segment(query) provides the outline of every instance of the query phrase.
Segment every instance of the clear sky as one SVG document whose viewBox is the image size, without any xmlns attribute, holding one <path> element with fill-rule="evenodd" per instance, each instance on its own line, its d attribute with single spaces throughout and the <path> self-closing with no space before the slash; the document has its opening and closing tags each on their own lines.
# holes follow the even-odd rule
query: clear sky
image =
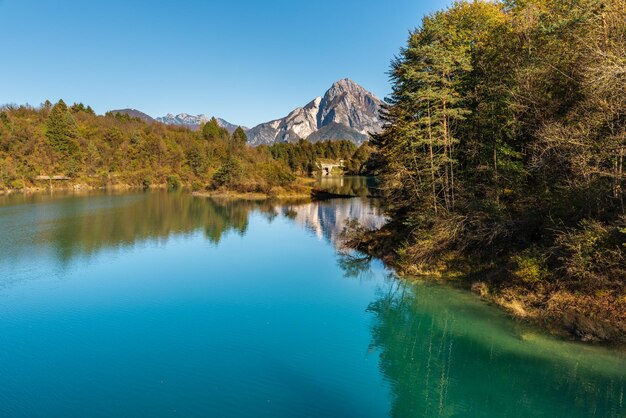
<svg viewBox="0 0 626 418">
<path fill-rule="evenodd" d="M 0 104 L 9 103 L 38 105 L 46 99 L 88 103 L 99 113 L 118 108 L 133 107 L 156 117 L 169 113 L 209 114 L 218 116 L 237 124 L 251 125 L 280 117 L 324 92 L 335 80 L 348 77 L 382 98 L 390 91 L 387 73 L 390 61 L 405 42 L 409 31 L 418 25 L 422 16 L 448 4 L 448 0 L 338 0 L 332 1 L 264 0 L 185 1 L 99 0 L 0 0 Z"/>
</svg>

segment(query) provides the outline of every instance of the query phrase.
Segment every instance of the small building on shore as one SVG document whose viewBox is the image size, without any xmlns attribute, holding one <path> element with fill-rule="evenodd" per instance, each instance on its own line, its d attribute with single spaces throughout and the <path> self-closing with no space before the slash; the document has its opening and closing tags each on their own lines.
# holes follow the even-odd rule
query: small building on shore
<svg viewBox="0 0 626 418">
<path fill-rule="evenodd" d="M 344 160 L 342 159 L 337 161 L 319 160 L 317 161 L 317 165 L 319 169 L 322 176 L 329 176 L 333 173 L 333 169 L 338 169 L 343 173 L 344 164 Z"/>
</svg>

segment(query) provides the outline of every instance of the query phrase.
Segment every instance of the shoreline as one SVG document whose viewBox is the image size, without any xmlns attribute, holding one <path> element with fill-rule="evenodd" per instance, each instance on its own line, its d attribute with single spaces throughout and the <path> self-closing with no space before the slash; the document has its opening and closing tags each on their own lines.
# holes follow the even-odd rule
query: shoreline
<svg viewBox="0 0 626 418">
<path fill-rule="evenodd" d="M 234 192 L 224 191 L 202 192 L 195 191 L 190 193 L 192 196 L 199 197 L 219 199 L 246 200 L 255 201 L 259 201 L 275 199 L 310 199 L 311 197 L 310 193 L 294 193 L 270 194 L 255 192 Z"/>
<path fill-rule="evenodd" d="M 294 190 L 286 190 L 282 188 L 275 192 L 271 191 L 269 193 L 259 192 L 242 192 L 226 189 L 222 189 L 211 191 L 194 191 L 190 185 L 183 185 L 179 188 L 174 190 L 187 192 L 196 197 L 209 197 L 214 198 L 252 200 L 283 199 L 288 199 L 293 198 L 298 199 L 311 198 L 313 189 L 308 180 L 313 179 L 305 179 L 306 181 L 296 184 Z M 48 186 L 42 187 L 36 186 L 26 187 L 19 189 L 14 189 L 8 188 L 0 189 L 0 196 L 21 195 L 27 195 L 54 192 L 82 192 L 105 191 L 117 191 L 168 190 L 167 183 L 157 184 L 153 184 L 148 187 L 124 183 L 113 184 L 101 186 L 96 186 L 83 183 L 69 183 L 71 184 Z"/>
<path fill-rule="evenodd" d="M 395 272 L 399 279 L 410 282 L 424 280 L 451 285 L 472 293 L 486 303 L 492 304 L 509 315 L 514 319 L 532 324 L 557 337 L 590 345 L 603 345 L 626 351 L 626 300 L 616 301 L 609 300 L 601 295 L 577 294 L 560 288 L 556 285 L 532 287 L 523 287 L 518 284 L 506 285 L 502 278 L 509 273 L 505 271 L 504 264 L 487 266 L 468 266 L 467 260 L 462 260 L 451 253 L 445 262 L 450 263 L 459 262 L 465 266 L 464 271 L 442 265 L 428 270 L 423 270 L 415 265 L 403 263 L 394 246 L 390 245 L 388 240 L 393 238 L 389 231 L 376 230 L 372 231 L 360 231 L 355 235 L 346 237 L 348 247 L 380 260 Z M 612 315 L 606 308 L 615 302 L 625 308 L 622 314 L 618 312 Z"/>
<path fill-rule="evenodd" d="M 26 187 L 19 189 L 11 189 L 9 188 L 0 190 L 0 196 L 5 196 L 22 194 L 25 195 L 42 193 L 47 192 L 79 192 L 102 191 L 116 191 L 139 190 L 160 190 L 168 188 L 166 184 L 162 184 L 152 185 L 147 188 L 139 185 L 121 184 L 115 184 L 103 186 L 94 186 L 82 183 L 75 183 L 70 185 L 49 187 L 50 186 L 42 187 Z"/>
<path fill-rule="evenodd" d="M 280 199 L 303 199 L 319 201 L 346 198 L 360 197 L 354 194 L 346 194 L 331 192 L 323 189 L 316 185 L 317 179 L 313 177 L 298 177 L 294 184 L 286 188 L 281 187 L 273 188 L 269 192 L 249 191 L 244 192 L 223 188 L 212 190 L 193 190 L 192 186 L 187 183 L 175 190 L 187 192 L 194 196 L 221 199 L 261 200 Z M 104 191 L 118 191 L 169 190 L 167 183 L 152 184 L 148 187 L 139 184 L 119 183 L 104 185 L 95 185 L 80 181 L 75 183 L 69 182 L 43 186 L 29 186 L 18 189 L 12 188 L 0 188 L 0 196 L 37 194 L 51 192 L 81 192 Z M 369 196 L 374 198 L 377 196 Z"/>
<path fill-rule="evenodd" d="M 280 199 L 302 199 L 315 200 L 315 188 L 316 178 L 311 178 L 299 177 L 294 184 L 287 188 L 280 187 L 272 189 L 269 192 L 249 191 L 244 192 L 226 189 L 208 190 L 194 190 L 190 184 L 184 184 L 176 190 L 187 192 L 196 197 L 206 197 L 220 199 L 230 199 L 253 200 L 259 201 L 263 200 Z M 78 182 L 69 182 L 62 184 L 53 184 L 51 188 L 49 184 L 42 186 L 30 186 L 18 189 L 6 188 L 0 189 L 0 196 L 19 195 L 26 195 L 53 192 L 83 192 L 106 191 L 121 191 L 164 190 L 168 190 L 167 183 L 152 184 L 147 187 L 138 184 L 120 183 L 105 185 L 95 185 L 80 181 Z"/>
</svg>

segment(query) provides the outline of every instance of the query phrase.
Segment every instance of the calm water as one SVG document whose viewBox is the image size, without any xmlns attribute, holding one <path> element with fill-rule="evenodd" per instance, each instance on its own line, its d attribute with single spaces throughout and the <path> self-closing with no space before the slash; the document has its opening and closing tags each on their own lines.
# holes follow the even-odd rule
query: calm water
<svg viewBox="0 0 626 418">
<path fill-rule="evenodd" d="M 146 194 L 11 198 L 0 199 L 0 417 L 210 416 L 215 417 L 621 417 L 625 416 L 626 357 L 614 351 L 558 341 L 512 321 L 467 293 L 441 286 L 398 282 L 378 261 L 338 252 L 340 233 L 346 220 L 355 217 L 371 228 L 385 222 L 379 211 L 367 201 L 359 198 L 318 203 L 286 203 L 222 202 L 180 194 Z"/>
</svg>

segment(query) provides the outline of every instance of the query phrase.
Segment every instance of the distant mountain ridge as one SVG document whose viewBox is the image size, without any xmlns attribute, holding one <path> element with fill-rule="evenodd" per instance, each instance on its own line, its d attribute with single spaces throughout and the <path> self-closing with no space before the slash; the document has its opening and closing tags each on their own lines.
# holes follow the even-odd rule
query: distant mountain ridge
<svg viewBox="0 0 626 418">
<path fill-rule="evenodd" d="M 255 146 L 280 142 L 295 142 L 302 138 L 314 142 L 330 140 L 349 140 L 359 145 L 368 140 L 370 134 L 380 132 L 384 124 L 379 114 L 383 103 L 376 96 L 348 78 L 336 82 L 321 96 L 314 99 L 304 106 L 296 108 L 285 117 L 260 124 L 250 129 L 241 126 L 246 131 L 249 144 Z M 169 113 L 165 116 L 154 118 L 135 109 L 122 109 L 110 111 L 139 118 L 149 123 L 159 122 L 169 125 L 183 126 L 195 131 L 212 118 L 204 114 L 193 115 L 185 113 L 175 114 Z M 219 125 L 232 133 L 239 125 L 233 124 L 221 118 L 216 118 Z"/>
<path fill-rule="evenodd" d="M 377 97 L 350 79 L 343 79 L 336 82 L 326 92 L 323 97 L 318 97 L 303 107 L 296 108 L 283 118 L 260 124 L 247 131 L 248 140 L 251 145 L 271 144 L 278 142 L 294 142 L 300 139 L 307 139 L 312 142 L 327 140 L 337 140 L 344 139 L 360 144 L 368 140 L 370 133 L 380 132 L 383 126 L 383 122 L 379 115 L 382 103 Z"/>
<path fill-rule="evenodd" d="M 156 118 L 157 121 L 165 124 L 183 126 L 190 128 L 192 130 L 196 130 L 200 128 L 200 126 L 209 121 L 211 117 L 204 114 L 192 115 L 186 113 L 182 113 L 175 115 L 169 113 L 165 116 Z M 240 125 L 233 124 L 221 118 L 216 117 L 218 124 L 232 133 Z M 245 131 L 249 128 L 242 126 Z"/>
<path fill-rule="evenodd" d="M 203 114 L 199 115 L 192 115 L 185 113 L 177 114 L 179 115 L 167 114 L 166 116 L 154 118 L 147 114 L 136 109 L 127 108 L 123 109 L 110 110 L 110 113 L 115 114 L 122 114 L 130 116 L 128 117 L 138 118 L 150 124 L 156 122 L 172 125 L 184 126 L 192 130 L 198 130 L 202 124 L 207 122 L 212 118 Z M 232 133 L 240 125 L 233 124 L 221 118 L 215 117 L 219 125 Z M 248 128 L 242 126 L 243 130 L 248 130 Z"/>
<path fill-rule="evenodd" d="M 148 115 L 147 114 L 135 109 L 129 108 L 125 108 L 127 109 L 123 109 L 111 110 L 110 113 L 115 114 L 121 114 L 126 115 L 133 118 L 138 118 L 148 123 L 154 123 L 155 119 Z"/>
</svg>

